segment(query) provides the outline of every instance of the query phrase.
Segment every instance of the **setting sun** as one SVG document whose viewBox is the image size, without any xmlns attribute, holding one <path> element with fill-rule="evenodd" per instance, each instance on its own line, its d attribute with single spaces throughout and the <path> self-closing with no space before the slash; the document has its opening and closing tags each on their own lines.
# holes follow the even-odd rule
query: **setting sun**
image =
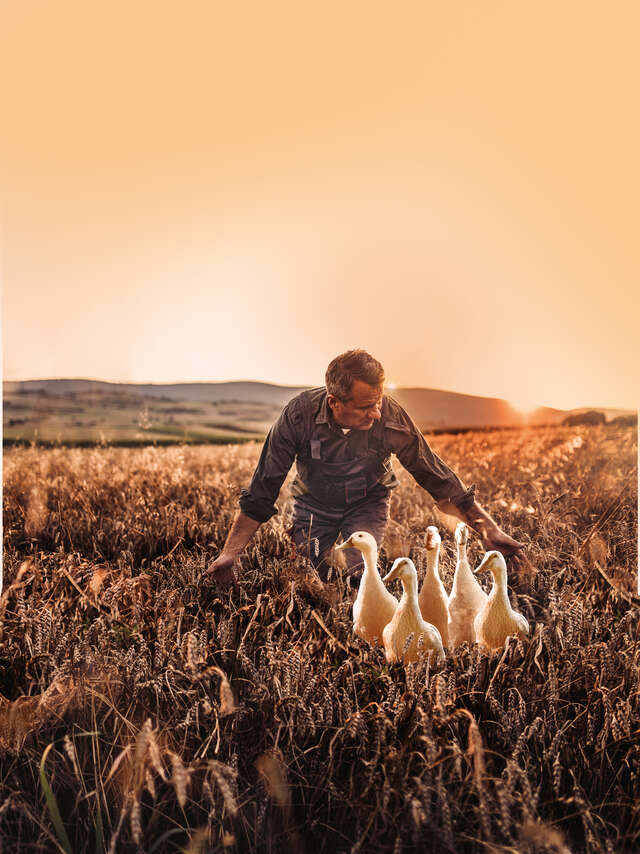
<svg viewBox="0 0 640 854">
<path fill-rule="evenodd" d="M 529 415 L 539 406 L 539 402 L 535 400 L 526 391 L 521 395 L 509 397 L 508 404 L 517 412 L 521 415 Z"/>
</svg>

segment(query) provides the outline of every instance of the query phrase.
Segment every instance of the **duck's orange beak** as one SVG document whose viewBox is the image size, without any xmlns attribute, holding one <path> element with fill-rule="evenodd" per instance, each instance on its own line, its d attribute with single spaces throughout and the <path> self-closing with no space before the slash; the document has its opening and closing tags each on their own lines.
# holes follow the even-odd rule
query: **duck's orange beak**
<svg viewBox="0 0 640 854">
<path fill-rule="evenodd" d="M 351 537 L 349 537 L 349 538 L 340 544 L 334 547 L 334 550 L 338 551 L 343 550 L 347 548 L 352 548 L 354 547 L 351 541 Z"/>
<path fill-rule="evenodd" d="M 441 544 L 441 538 L 435 526 L 428 526 L 425 541 L 425 546 L 427 550 L 432 550 Z"/>
<path fill-rule="evenodd" d="M 491 558 L 491 553 L 486 553 L 483 559 L 476 569 L 472 570 L 474 574 L 478 574 L 482 572 L 488 571 L 491 569 L 488 565 Z"/>
<path fill-rule="evenodd" d="M 391 569 L 385 576 L 382 580 L 386 582 L 393 580 L 398 577 L 398 571 L 403 562 L 404 558 L 399 558 L 394 561 Z"/>
</svg>

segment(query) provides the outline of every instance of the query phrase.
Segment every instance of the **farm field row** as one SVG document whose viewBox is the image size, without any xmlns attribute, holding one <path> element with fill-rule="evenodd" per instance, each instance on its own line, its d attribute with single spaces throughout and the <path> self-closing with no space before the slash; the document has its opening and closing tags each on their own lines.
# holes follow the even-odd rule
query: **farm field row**
<svg viewBox="0 0 640 854">
<path fill-rule="evenodd" d="M 56 394 L 39 390 L 29 392 L 5 390 L 3 404 L 3 438 L 12 442 L 77 443 L 97 443 L 101 444 L 165 442 L 201 442 L 252 438 L 258 439 L 264 436 L 278 411 L 268 404 L 238 402 L 179 401 L 122 392 L 79 391 Z"/>
<path fill-rule="evenodd" d="M 640 775 L 640 636 L 637 591 L 637 430 L 632 427 L 580 427 L 442 434 L 429 442 L 467 483 L 476 482 L 478 498 L 505 530 L 526 544 L 529 567 L 509 580 L 512 604 L 530 621 L 531 635 L 492 654 L 467 644 L 449 651 L 443 664 L 388 665 L 381 650 L 352 637 L 350 595 L 339 575 L 325 586 L 291 551 L 287 533 L 293 505 L 286 481 L 277 516 L 261 528 L 240 561 L 238 589 L 222 594 L 203 579 L 203 569 L 220 548 L 260 452 L 260 444 L 126 448 L 11 448 L 4 451 L 4 592 L 0 601 L 0 836 L 8 851 L 53 850 L 67 834 L 70 850 L 191 851 L 452 852 L 631 852 L 640 848 L 640 811 L 636 802 Z M 413 557 L 420 579 L 425 567 L 424 531 L 434 523 L 442 534 L 441 575 L 449 591 L 455 562 L 454 524 L 395 462 L 401 485 L 392 493 L 391 520 L 379 563 L 384 571 L 399 554 Z M 483 552 L 475 537 L 469 549 L 472 566 Z"/>
</svg>

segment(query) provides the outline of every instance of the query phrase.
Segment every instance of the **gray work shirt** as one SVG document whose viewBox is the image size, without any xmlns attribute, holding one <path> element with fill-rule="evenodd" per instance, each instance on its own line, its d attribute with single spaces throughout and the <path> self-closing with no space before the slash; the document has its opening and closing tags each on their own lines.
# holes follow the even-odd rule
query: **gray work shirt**
<svg viewBox="0 0 640 854">
<path fill-rule="evenodd" d="M 248 489 L 243 490 L 240 497 L 240 508 L 246 515 L 259 522 L 265 522 L 276 513 L 275 503 L 281 487 L 294 461 L 297 471 L 291 490 L 294 496 L 306 496 L 321 505 L 336 509 L 345 509 L 381 490 L 389 490 L 398 484 L 389 459 L 393 453 L 421 487 L 428 491 L 437 502 L 450 501 L 465 513 L 474 502 L 475 484 L 467 488 L 456 474 L 432 450 L 412 419 L 399 404 L 387 395 L 383 396 L 380 419 L 368 430 L 351 429 L 346 435 L 335 422 L 328 404 L 326 387 L 305 390 L 287 404 L 266 438 L 258 464 Z"/>
</svg>

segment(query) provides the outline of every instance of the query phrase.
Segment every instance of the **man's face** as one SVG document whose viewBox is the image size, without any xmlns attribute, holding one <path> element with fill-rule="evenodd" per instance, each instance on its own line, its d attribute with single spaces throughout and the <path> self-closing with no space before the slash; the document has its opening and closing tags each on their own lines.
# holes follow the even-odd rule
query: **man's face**
<svg viewBox="0 0 640 854">
<path fill-rule="evenodd" d="M 383 394 L 383 386 L 372 386 L 360 380 L 354 380 L 348 400 L 340 400 L 333 395 L 328 394 L 328 403 L 332 411 L 334 419 L 340 427 L 362 430 L 368 430 L 373 426 L 374 422 L 380 419 Z"/>
</svg>

